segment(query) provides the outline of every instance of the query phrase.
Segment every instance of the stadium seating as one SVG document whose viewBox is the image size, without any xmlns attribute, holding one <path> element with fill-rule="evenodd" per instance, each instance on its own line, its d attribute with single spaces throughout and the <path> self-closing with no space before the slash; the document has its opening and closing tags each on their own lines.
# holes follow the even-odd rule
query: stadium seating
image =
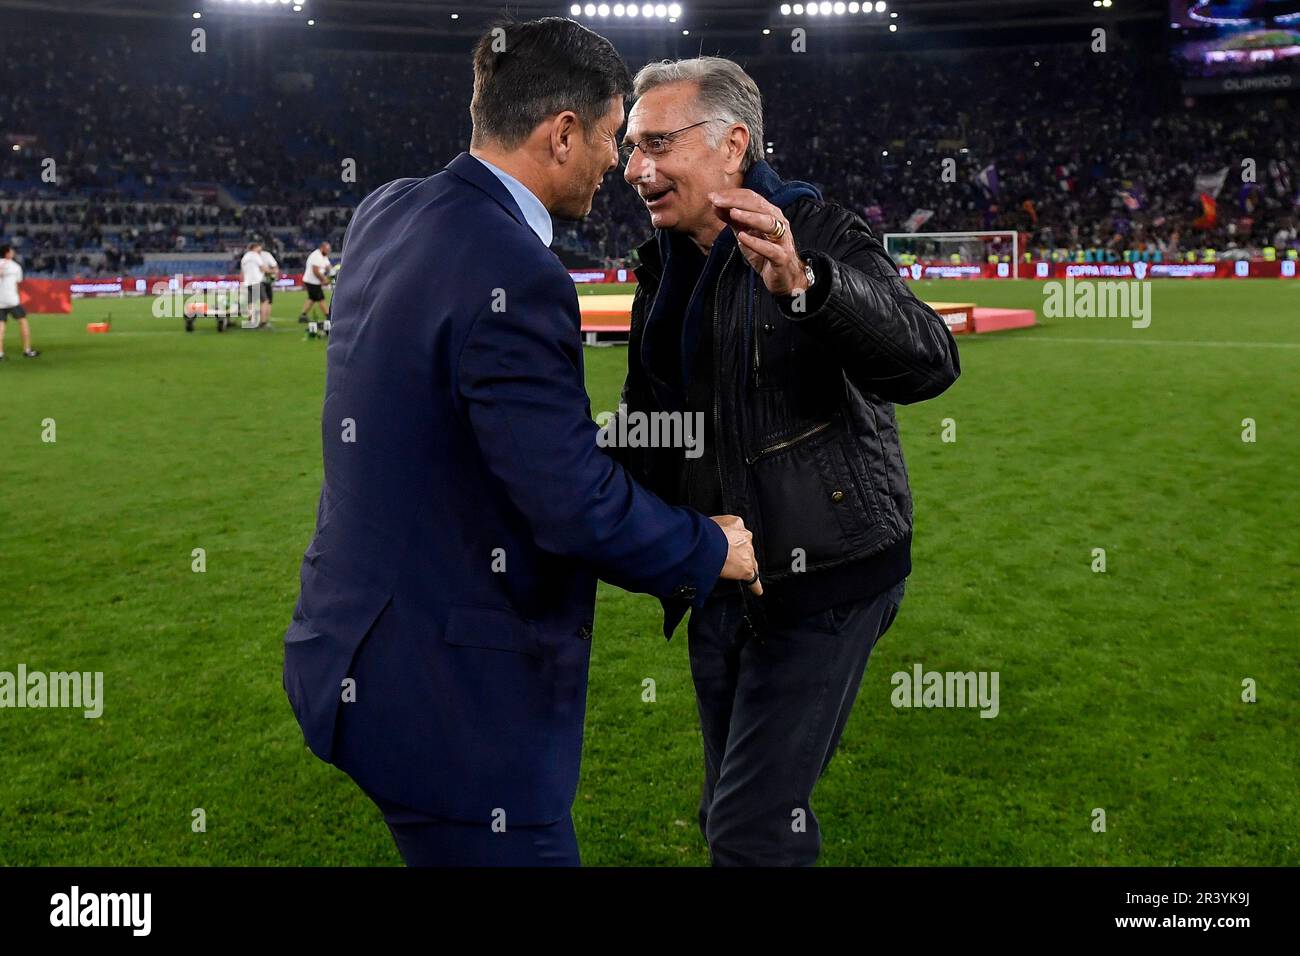
<svg viewBox="0 0 1300 956">
<path fill-rule="evenodd" d="M 1180 259 L 1186 249 L 1296 249 L 1295 179 L 1287 158 L 1300 138 L 1300 119 L 1259 100 L 1225 97 L 1187 105 L 1167 62 L 1141 53 L 1097 56 L 1076 45 L 1030 51 L 970 51 L 901 56 L 783 56 L 744 63 L 765 93 L 765 155 L 784 176 L 812 181 L 882 231 L 895 230 L 918 207 L 935 210 L 926 230 L 1018 229 L 1026 251 L 1046 257 L 1111 261 L 1129 256 Z M 137 36 L 70 37 L 30 31 L 0 61 L 0 84 L 16 93 L 0 118 L 20 138 L 0 156 L 0 236 L 17 244 L 31 274 L 141 273 L 144 253 L 232 250 L 256 233 L 298 256 L 322 237 L 339 244 L 350 210 L 368 191 L 394 178 L 435 172 L 468 144 L 470 82 L 463 56 L 346 52 L 318 58 L 286 51 L 271 74 L 251 74 L 239 61 L 214 52 L 204 57 Z M 581 223 L 557 222 L 555 249 L 572 267 L 620 264 L 648 232 L 647 216 L 630 187 L 600 191 L 591 217 Z M 1239 164 L 1243 154 L 1256 160 L 1258 183 L 1227 181 L 1213 225 L 1192 226 L 1205 213 L 1192 187 L 1197 174 Z M 48 156 L 57 160 L 58 184 L 43 182 L 40 163 Z M 944 159 L 956 160 L 956 182 L 940 179 Z M 996 171 L 995 189 L 975 178 L 990 166 Z M 356 160 L 355 183 L 341 175 L 345 159 Z M 310 91 L 302 90 L 301 73 L 313 77 Z"/>
</svg>

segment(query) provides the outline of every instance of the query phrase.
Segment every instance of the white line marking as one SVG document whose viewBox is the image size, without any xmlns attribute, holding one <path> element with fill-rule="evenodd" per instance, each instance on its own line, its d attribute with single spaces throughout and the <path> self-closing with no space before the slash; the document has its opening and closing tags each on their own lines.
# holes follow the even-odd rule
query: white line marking
<svg viewBox="0 0 1300 956">
<path fill-rule="evenodd" d="M 1100 338 L 1078 338 L 1031 336 L 1006 337 L 1006 341 L 1031 342 L 1051 342 L 1071 344 L 1101 344 L 1124 345 L 1163 346 L 1220 347 L 1295 349 L 1300 349 L 1300 342 L 1251 342 L 1229 341 L 1191 340 L 1128 339 Z"/>
</svg>

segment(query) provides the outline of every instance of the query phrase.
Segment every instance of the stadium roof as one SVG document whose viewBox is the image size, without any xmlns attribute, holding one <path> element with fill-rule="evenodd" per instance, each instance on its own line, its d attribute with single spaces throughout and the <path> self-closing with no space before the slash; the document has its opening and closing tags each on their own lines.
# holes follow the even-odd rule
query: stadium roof
<svg viewBox="0 0 1300 956">
<path fill-rule="evenodd" d="M 945 32 L 1024 31 L 1162 18 L 1168 13 L 1168 0 L 1113 0 L 1109 8 L 1095 8 L 1090 0 L 892 0 L 884 13 L 805 16 L 781 15 L 779 0 L 680 0 L 682 15 L 671 25 L 662 19 L 580 15 L 574 18 L 613 38 L 662 30 L 731 38 L 778 28 L 834 22 L 838 35 L 884 34 L 892 22 L 903 33 L 932 35 Z M 551 15 L 568 16 L 573 0 L 514 0 L 508 3 L 471 0 L 183 0 L 0 0 L 0 8 L 61 17 L 190 20 L 197 11 L 210 18 L 243 18 L 288 26 L 311 19 L 318 31 L 460 37 L 476 36 L 505 11 L 522 20 Z"/>
</svg>

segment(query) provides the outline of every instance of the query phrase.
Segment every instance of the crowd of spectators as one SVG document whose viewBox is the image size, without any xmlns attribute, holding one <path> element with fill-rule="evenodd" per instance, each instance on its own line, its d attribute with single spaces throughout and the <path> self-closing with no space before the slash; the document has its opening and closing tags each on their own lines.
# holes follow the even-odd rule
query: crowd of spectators
<svg viewBox="0 0 1300 956">
<path fill-rule="evenodd" d="M 1299 122 L 1288 99 L 1273 95 L 1185 99 L 1168 58 L 1136 49 L 1094 53 L 1086 44 L 1026 49 L 859 56 L 782 52 L 743 61 L 765 96 L 765 155 L 782 176 L 812 181 L 829 198 L 860 213 L 878 232 L 899 231 L 916 210 L 932 210 L 924 230 L 1016 229 L 1029 250 L 1046 253 L 1153 251 L 1175 259 L 1189 249 L 1248 250 L 1296 246 Z M 256 234 L 282 248 L 305 249 L 324 239 L 340 244 L 350 211 L 368 191 L 396 177 L 430 175 L 468 146 L 472 73 L 467 57 L 354 51 L 196 54 L 186 45 L 108 35 L 86 38 L 30 33 L 0 60 L 0 134 L 0 238 L 16 243 L 31 273 L 139 270 L 147 253 L 232 252 Z M 615 184 L 598 192 L 591 217 L 580 223 L 556 222 L 556 249 L 575 265 L 622 262 L 651 229 L 634 190 Z M 1195 180 L 1226 168 L 1229 172 L 1208 209 Z"/>
</svg>

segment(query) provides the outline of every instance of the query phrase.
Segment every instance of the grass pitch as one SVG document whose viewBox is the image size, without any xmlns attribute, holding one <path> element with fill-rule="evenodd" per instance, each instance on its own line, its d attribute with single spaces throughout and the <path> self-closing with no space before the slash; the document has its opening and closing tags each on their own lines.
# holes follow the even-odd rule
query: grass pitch
<svg viewBox="0 0 1300 956">
<path fill-rule="evenodd" d="M 823 864 L 1250 865 L 1300 862 L 1300 726 L 1295 479 L 1300 470 L 1300 283 L 1269 281 L 1156 281 L 1150 329 L 1114 319 L 1061 319 L 1030 330 L 961 339 L 963 377 L 944 397 L 898 412 L 916 503 L 915 568 L 898 622 L 876 649 L 840 750 L 813 798 L 824 832 Z M 105 714 L 92 721 L 71 710 L 0 710 L 0 865 L 400 864 L 378 812 L 347 778 L 307 752 L 280 685 L 281 639 L 296 595 L 298 562 L 312 532 L 321 472 L 319 426 L 325 348 L 294 324 L 301 297 L 278 296 L 276 333 L 180 331 L 180 322 L 152 319 L 148 299 L 78 301 L 74 315 L 32 320 L 40 359 L 24 361 L 12 326 L 0 384 L 0 669 L 104 671 Z M 655 600 L 600 586 L 583 773 L 575 813 L 586 864 L 706 864 L 695 816 L 702 759 L 683 631 L 665 646 Z M 894 709 L 890 675 L 919 663 L 927 670 L 999 672 L 1000 714 L 990 720 L 972 710 Z M 921 297 L 1042 309 L 1039 282 L 918 283 Z M 627 357 L 620 346 L 585 351 L 593 412 L 614 408 Z M 86 335 L 84 323 L 112 316 L 110 335 Z M 191 572 L 192 548 L 206 549 L 207 573 Z M 656 679 L 657 702 L 641 702 L 643 678 Z M 1093 548 L 1105 548 L 1106 573 L 1093 573 Z M 43 420 L 55 419 L 57 442 L 42 442 Z M 1256 683 L 1258 702 L 1241 701 L 1244 680 Z M 194 809 L 206 812 L 207 832 L 192 832 Z M 956 442 L 942 442 L 943 419 L 955 421 Z M 1242 442 L 1245 418 L 1255 420 L 1256 441 Z M 1105 810 L 1106 832 L 1093 831 L 1095 809 Z"/>
</svg>

